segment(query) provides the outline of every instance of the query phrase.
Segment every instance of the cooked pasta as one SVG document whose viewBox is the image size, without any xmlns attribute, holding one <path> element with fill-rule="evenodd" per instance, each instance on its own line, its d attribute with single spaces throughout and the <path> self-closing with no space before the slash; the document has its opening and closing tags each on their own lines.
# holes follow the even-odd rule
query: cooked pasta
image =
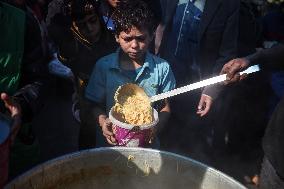
<svg viewBox="0 0 284 189">
<path fill-rule="evenodd" d="M 115 116 L 118 120 L 129 124 L 138 126 L 141 125 L 145 124 L 149 124 L 153 122 L 153 113 L 150 101 L 147 95 L 139 93 L 133 93 L 129 92 L 124 95 L 121 96 L 122 100 L 122 102 L 118 102 L 117 98 L 114 99 L 116 99 L 116 103 L 113 109 L 115 114 Z"/>
</svg>

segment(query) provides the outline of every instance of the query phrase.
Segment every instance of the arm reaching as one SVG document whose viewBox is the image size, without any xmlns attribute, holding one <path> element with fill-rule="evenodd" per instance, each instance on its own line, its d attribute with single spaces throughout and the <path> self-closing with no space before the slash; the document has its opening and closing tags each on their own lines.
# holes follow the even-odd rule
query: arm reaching
<svg viewBox="0 0 284 189">
<path fill-rule="evenodd" d="M 13 142 L 20 128 L 22 121 L 22 113 L 21 109 L 20 104 L 19 104 L 9 96 L 5 93 L 1 93 L 1 99 L 4 103 L 6 108 L 9 110 L 11 118 L 12 118 L 12 128 L 11 126 L 12 134 L 12 140 Z"/>
</svg>

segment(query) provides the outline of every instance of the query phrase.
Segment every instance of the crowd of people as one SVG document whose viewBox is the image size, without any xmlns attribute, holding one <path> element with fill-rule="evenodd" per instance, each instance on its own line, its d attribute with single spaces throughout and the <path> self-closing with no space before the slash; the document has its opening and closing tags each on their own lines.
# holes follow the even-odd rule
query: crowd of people
<svg viewBox="0 0 284 189">
<path fill-rule="evenodd" d="M 72 98 L 72 116 L 80 124 L 78 144 L 80 150 L 89 148 L 106 147 L 116 145 L 116 140 L 107 114 L 114 104 L 114 95 L 117 88 L 125 83 L 133 83 L 142 87 L 148 96 L 160 94 L 185 85 L 221 74 L 228 74 L 227 81 L 154 103 L 153 107 L 159 112 L 159 123 L 155 131 L 155 142 L 148 147 L 169 150 L 177 146 L 183 146 L 190 151 L 196 147 L 196 143 L 201 142 L 210 159 L 228 153 L 236 153 L 247 157 L 253 154 L 255 148 L 261 148 L 262 137 L 264 155 L 260 181 L 260 188 L 284 188 L 284 153 L 281 147 L 283 143 L 283 99 L 277 107 L 276 111 L 272 113 L 283 95 L 283 71 L 284 9 L 283 2 L 272 3 L 263 1 L 268 7 L 261 13 L 250 0 L 89 0 L 0 0 L 0 91 L 1 95 L 0 112 L 13 120 L 11 127 L 12 133 L 9 174 L 11 179 L 37 163 L 39 156 L 39 146 L 32 129 L 31 121 L 46 103 L 46 98 L 54 77 L 72 82 L 74 93 L 69 93 Z M 262 72 L 245 78 L 237 73 L 254 64 L 260 64 Z M 186 140 L 176 141 L 177 134 Z"/>
</svg>

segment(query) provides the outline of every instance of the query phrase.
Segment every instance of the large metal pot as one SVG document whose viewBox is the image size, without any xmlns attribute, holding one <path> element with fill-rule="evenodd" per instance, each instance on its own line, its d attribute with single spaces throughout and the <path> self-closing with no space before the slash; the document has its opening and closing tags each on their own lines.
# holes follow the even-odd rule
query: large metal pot
<svg viewBox="0 0 284 189">
<path fill-rule="evenodd" d="M 139 148 L 113 147 L 115 148 L 103 148 L 93 149 L 66 155 L 50 161 L 38 166 L 17 178 L 7 185 L 6 188 L 21 189 L 31 188 L 50 189 L 62 188 L 75 189 L 79 188 L 86 189 L 105 189 L 130 188 L 143 189 L 147 188 L 160 189 L 241 189 L 246 188 L 236 181 L 222 173 L 216 170 L 189 158 L 172 153 L 149 149 Z"/>
</svg>

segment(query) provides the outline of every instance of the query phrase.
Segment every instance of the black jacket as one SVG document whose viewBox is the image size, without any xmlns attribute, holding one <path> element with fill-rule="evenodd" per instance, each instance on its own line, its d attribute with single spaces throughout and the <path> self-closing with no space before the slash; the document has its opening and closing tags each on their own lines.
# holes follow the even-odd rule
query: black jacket
<svg viewBox="0 0 284 189">
<path fill-rule="evenodd" d="M 198 57 L 197 62 L 201 68 L 201 77 L 207 77 L 213 73 L 219 73 L 223 65 L 228 61 L 236 57 L 237 53 L 238 24 L 239 12 L 239 8 L 240 4 L 239 0 L 207 0 L 204 9 L 199 28 L 198 35 L 199 49 L 197 57 Z M 160 52 L 162 58 L 164 53 L 165 45 L 165 40 L 166 40 L 171 27 L 172 20 L 175 13 L 176 7 L 179 0 L 161 0 L 162 14 L 162 23 L 165 27 L 161 44 L 159 52 Z"/>
<path fill-rule="evenodd" d="M 277 106 L 271 118 L 267 127 L 265 135 L 263 141 L 263 149 L 265 155 L 273 166 L 276 171 L 281 178 L 284 179 L 284 121 L 284 97 L 281 101 Z M 248 57 L 250 64 L 260 64 L 262 69 L 279 69 L 284 70 L 284 44 L 280 44 L 270 49 L 266 49 L 258 52 Z"/>
</svg>

